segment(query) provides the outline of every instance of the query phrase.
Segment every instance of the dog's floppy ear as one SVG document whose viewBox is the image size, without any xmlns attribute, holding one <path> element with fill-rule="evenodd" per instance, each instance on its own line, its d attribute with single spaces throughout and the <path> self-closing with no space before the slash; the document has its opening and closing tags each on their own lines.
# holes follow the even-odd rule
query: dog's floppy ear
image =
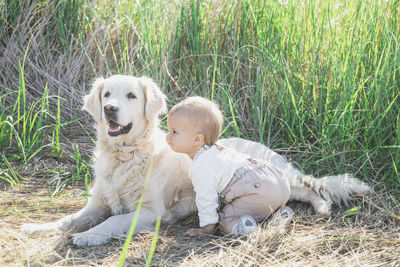
<svg viewBox="0 0 400 267">
<path fill-rule="evenodd" d="M 101 118 L 102 109 L 101 108 L 101 96 L 105 80 L 104 78 L 97 78 L 94 83 L 93 82 L 92 88 L 90 93 L 84 97 L 84 103 L 82 109 L 86 111 L 93 117 L 96 122 L 99 122 Z"/>
<path fill-rule="evenodd" d="M 166 112 L 167 111 L 166 104 L 166 97 L 164 94 L 154 82 L 149 78 L 145 77 L 141 77 L 139 80 L 143 88 L 144 93 L 146 102 L 145 105 L 145 115 L 147 120 L 149 121 L 153 120 L 156 116 L 162 112 Z"/>
</svg>

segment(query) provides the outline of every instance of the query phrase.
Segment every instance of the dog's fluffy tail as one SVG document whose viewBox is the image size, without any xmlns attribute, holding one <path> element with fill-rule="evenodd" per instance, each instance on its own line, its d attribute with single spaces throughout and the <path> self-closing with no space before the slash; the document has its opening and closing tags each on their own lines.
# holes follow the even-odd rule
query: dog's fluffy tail
<svg viewBox="0 0 400 267">
<path fill-rule="evenodd" d="M 333 202 L 340 207 L 342 203 L 347 206 L 349 201 L 354 197 L 364 195 L 371 191 L 370 186 L 349 174 L 340 174 L 342 175 L 327 176 L 320 178 L 316 178 L 312 176 L 300 176 L 290 179 L 291 190 L 290 199 L 299 201 L 308 202 L 314 207 L 318 214 L 325 216 L 329 216 L 331 212 L 331 206 Z"/>
<path fill-rule="evenodd" d="M 317 179 L 311 176 L 306 176 L 302 178 L 302 182 L 307 186 L 314 191 L 319 193 L 319 195 L 325 199 L 330 201 L 340 206 L 342 202 L 346 205 L 348 205 L 348 201 L 355 196 L 360 196 L 365 194 L 370 190 L 370 186 L 349 174 L 343 174 L 341 175 L 331 176 L 327 176 Z"/>
</svg>

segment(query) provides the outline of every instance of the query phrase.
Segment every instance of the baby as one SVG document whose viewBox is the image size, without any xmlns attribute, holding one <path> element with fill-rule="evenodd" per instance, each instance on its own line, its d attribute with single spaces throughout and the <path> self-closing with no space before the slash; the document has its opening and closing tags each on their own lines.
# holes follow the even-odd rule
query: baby
<svg viewBox="0 0 400 267">
<path fill-rule="evenodd" d="M 167 122 L 169 132 L 166 139 L 170 147 L 176 152 L 187 154 L 193 161 L 190 171 L 190 175 L 196 194 L 196 203 L 200 224 L 200 228 L 191 229 L 183 234 L 191 237 L 212 233 L 219 222 L 222 233 L 228 234 L 232 233 L 237 234 L 248 233 L 258 228 L 256 223 L 267 218 L 275 211 L 287 203 L 290 191 L 289 183 L 280 170 L 265 162 L 258 162 L 249 156 L 216 144 L 221 131 L 223 122 L 223 116 L 217 105 L 213 102 L 201 97 L 189 97 L 173 107 L 169 113 Z"/>
</svg>

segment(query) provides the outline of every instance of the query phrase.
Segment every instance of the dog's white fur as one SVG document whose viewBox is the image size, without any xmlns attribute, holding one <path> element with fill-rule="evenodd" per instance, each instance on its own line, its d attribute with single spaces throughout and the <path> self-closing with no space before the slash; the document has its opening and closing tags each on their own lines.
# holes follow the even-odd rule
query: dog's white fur
<svg viewBox="0 0 400 267">
<path fill-rule="evenodd" d="M 165 142 L 165 133 L 159 129 L 158 115 L 166 109 L 165 96 L 151 79 L 144 77 L 138 78 L 130 76 L 116 75 L 106 79 L 100 78 L 96 80 L 90 93 L 84 99 L 83 109 L 89 112 L 96 122 L 97 140 L 94 155 L 94 164 L 95 180 L 88 203 L 82 210 L 54 222 L 43 224 L 26 224 L 21 227 L 26 233 L 39 234 L 54 230 L 59 231 L 75 231 L 89 230 L 72 235 L 73 243 L 79 246 L 93 246 L 108 242 L 111 237 L 125 237 L 129 229 L 142 193 L 144 197 L 134 233 L 144 230 L 152 230 L 158 217 L 162 218 L 163 223 L 170 224 L 195 212 L 194 192 L 188 174 L 190 160 L 186 155 L 174 153 Z M 332 202 L 346 202 L 354 195 L 364 194 L 369 190 L 369 186 L 348 175 L 331 176 L 318 179 L 303 174 L 289 163 L 284 158 L 261 144 L 238 138 L 220 139 L 221 144 L 249 154 L 258 159 L 268 161 L 281 168 L 291 185 L 290 200 L 297 200 L 310 203 L 319 214 L 329 216 Z M 132 123 L 129 132 L 115 136 L 109 136 L 110 119 L 103 108 L 110 105 L 117 108 L 116 115 L 111 119 L 123 127 Z"/>
</svg>

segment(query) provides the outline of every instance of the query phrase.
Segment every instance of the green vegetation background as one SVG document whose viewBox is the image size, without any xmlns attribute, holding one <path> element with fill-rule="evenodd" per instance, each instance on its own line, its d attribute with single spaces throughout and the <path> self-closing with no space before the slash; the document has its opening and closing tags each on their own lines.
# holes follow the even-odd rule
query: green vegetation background
<svg viewBox="0 0 400 267">
<path fill-rule="evenodd" d="M 400 176 L 399 172 L 400 152 L 400 1 L 364 1 L 366 0 L 300 1 L 247 0 L 209 1 L 202 0 L 170 1 L 42 0 L 0 0 L 0 178 L 10 184 L 18 184 L 23 176 L 20 171 L 36 157 L 50 155 L 58 160 L 69 159 L 75 166 L 73 172 L 65 174 L 65 181 L 90 177 L 89 160 L 82 155 L 89 150 L 82 146 L 82 136 L 88 136 L 89 117 L 80 110 L 82 96 L 87 93 L 95 77 L 116 74 L 146 75 L 154 79 L 167 96 L 169 107 L 186 96 L 201 95 L 216 100 L 223 109 L 226 118 L 223 137 L 238 136 L 260 142 L 292 159 L 298 167 L 317 176 L 347 172 L 351 172 L 363 180 L 373 184 L 377 190 L 387 189 L 399 200 Z"/>
</svg>

